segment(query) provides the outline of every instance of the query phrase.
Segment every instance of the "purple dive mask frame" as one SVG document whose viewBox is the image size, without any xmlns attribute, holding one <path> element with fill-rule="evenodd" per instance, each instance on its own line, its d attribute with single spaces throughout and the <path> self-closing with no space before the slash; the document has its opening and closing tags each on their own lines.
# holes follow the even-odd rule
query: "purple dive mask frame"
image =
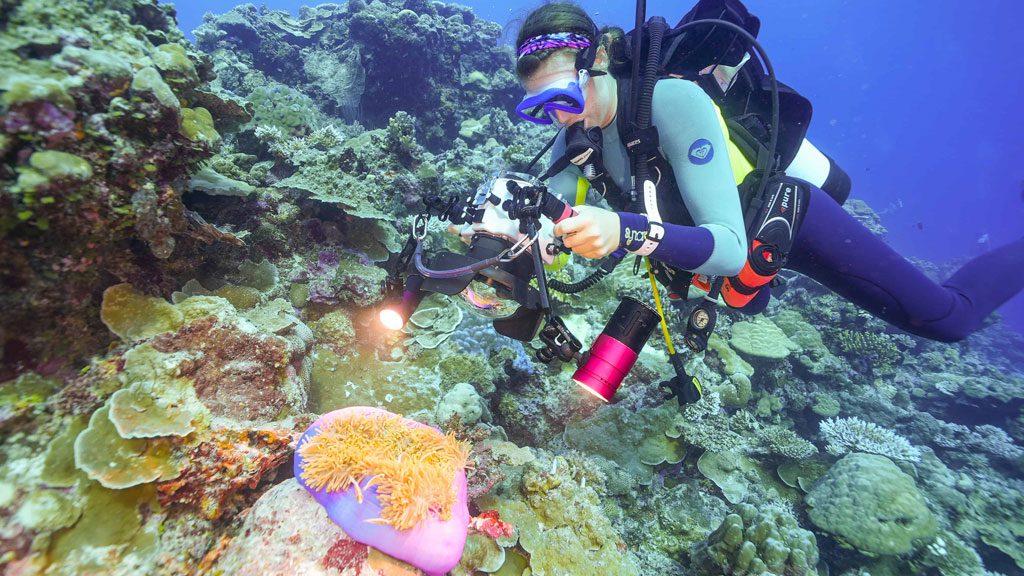
<svg viewBox="0 0 1024 576">
<path fill-rule="evenodd" d="M 589 74 L 587 70 L 580 70 L 577 79 L 566 78 L 553 82 L 534 92 L 528 92 L 516 108 L 517 115 L 527 121 L 543 125 L 560 124 L 554 112 L 563 111 L 572 114 L 581 114 L 584 110 L 586 101 L 585 94 L 586 87 L 589 81 Z"/>
</svg>

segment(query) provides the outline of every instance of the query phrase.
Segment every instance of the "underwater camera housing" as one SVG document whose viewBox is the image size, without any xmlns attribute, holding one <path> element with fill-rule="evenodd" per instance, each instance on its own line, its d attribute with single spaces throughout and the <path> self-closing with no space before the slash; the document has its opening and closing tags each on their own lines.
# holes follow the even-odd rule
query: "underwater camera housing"
<svg viewBox="0 0 1024 576">
<path fill-rule="evenodd" d="M 391 270 L 393 274 L 385 284 L 387 303 L 380 313 L 381 322 L 390 329 L 400 329 L 429 292 L 453 296 L 473 313 L 490 319 L 497 334 L 527 343 L 538 336 L 543 346 L 535 352 L 541 363 L 577 361 L 578 366 L 572 379 L 586 391 L 609 403 L 662 317 L 656 309 L 634 298 L 624 297 L 589 351 L 581 353 L 582 345 L 551 308 L 544 268 L 560 252 L 569 251 L 546 232 L 549 224 L 577 214 L 572 207 L 548 192 L 547 188 L 528 175 L 503 172 L 484 183 L 472 197 L 453 201 L 426 198 L 427 212 L 416 218 L 410 238 Z M 432 214 L 451 222 L 468 246 L 467 252 L 440 251 L 429 257 L 422 254 L 427 221 Z"/>
<path fill-rule="evenodd" d="M 399 257 L 398 268 L 408 268 L 404 283 L 399 275 L 393 275 L 385 285 L 386 305 L 380 312 L 381 322 L 390 329 L 400 329 L 428 292 L 458 297 L 460 304 L 476 314 L 490 319 L 497 333 L 521 341 L 530 341 L 537 335 L 548 308 L 546 297 L 530 283 L 535 278 L 538 264 L 552 261 L 558 247 L 539 218 L 550 213 L 556 218 L 572 212 L 568 205 L 549 194 L 544 186 L 532 176 L 502 171 L 486 180 L 472 196 L 455 200 L 443 201 L 437 198 L 426 198 L 427 211 L 416 218 L 410 243 Z M 456 226 L 461 237 L 469 246 L 466 252 L 441 251 L 429 256 L 423 255 L 422 242 L 426 235 L 426 223 L 430 216 L 437 216 Z"/>
</svg>

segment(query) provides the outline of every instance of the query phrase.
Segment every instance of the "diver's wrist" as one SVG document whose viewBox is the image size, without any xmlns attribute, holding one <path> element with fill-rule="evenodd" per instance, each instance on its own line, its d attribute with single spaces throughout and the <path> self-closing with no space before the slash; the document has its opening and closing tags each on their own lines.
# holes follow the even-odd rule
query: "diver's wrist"
<svg viewBox="0 0 1024 576">
<path fill-rule="evenodd" d="M 620 234 L 620 242 L 619 246 L 631 252 L 638 250 L 644 245 L 649 227 L 649 222 L 646 215 L 627 212 L 619 212 Z"/>
</svg>

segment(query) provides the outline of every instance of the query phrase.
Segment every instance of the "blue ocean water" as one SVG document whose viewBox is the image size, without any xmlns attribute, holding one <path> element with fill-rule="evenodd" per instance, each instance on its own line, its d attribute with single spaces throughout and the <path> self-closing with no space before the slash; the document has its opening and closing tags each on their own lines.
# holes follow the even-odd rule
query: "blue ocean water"
<svg viewBox="0 0 1024 576">
<path fill-rule="evenodd" d="M 1019 102 L 1024 86 L 1019 54 L 1024 53 L 1024 37 L 1017 28 L 1024 6 L 1012 0 L 989 0 L 973 8 L 958 0 L 936 0 L 928 3 L 849 0 L 840 2 L 747 0 L 746 6 L 763 21 L 759 37 L 775 66 L 779 78 L 811 99 L 816 113 L 808 136 L 818 147 L 837 160 L 853 179 L 853 198 L 863 199 L 881 214 L 890 242 L 905 255 L 942 263 L 963 260 L 1024 235 L 1024 111 Z M 506 25 L 511 38 L 517 23 L 537 2 L 464 2 L 481 17 Z M 632 28 L 635 7 L 631 2 L 610 3 L 589 0 L 580 2 L 599 23 Z M 201 23 L 203 12 L 223 13 L 239 3 L 232 0 L 177 3 L 180 27 L 188 33 Z M 685 12 L 687 3 L 651 0 L 647 14 L 662 14 L 672 23 Z M 1024 331 L 1024 296 L 1019 295 L 1001 309 L 1010 325 Z M 272 9 L 296 11 L 304 2 L 272 0 L 262 3 Z"/>
</svg>

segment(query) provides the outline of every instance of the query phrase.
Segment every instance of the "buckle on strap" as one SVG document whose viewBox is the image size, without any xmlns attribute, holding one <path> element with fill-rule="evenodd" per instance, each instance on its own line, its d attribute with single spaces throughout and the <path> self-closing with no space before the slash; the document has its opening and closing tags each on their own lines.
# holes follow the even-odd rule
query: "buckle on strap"
<svg viewBox="0 0 1024 576">
<path fill-rule="evenodd" d="M 643 245 L 632 253 L 643 256 L 646 256 L 652 253 L 659 245 L 665 234 L 665 229 L 661 222 L 653 221 L 649 221 L 649 228 Z"/>
<path fill-rule="evenodd" d="M 631 157 L 649 157 L 658 154 L 659 143 L 660 145 L 658 130 L 656 126 L 652 126 L 641 130 L 632 125 L 627 134 L 625 134 L 622 140 L 628 152 Z"/>
<path fill-rule="evenodd" d="M 657 191 L 656 186 L 651 180 L 645 180 L 643 184 L 645 210 L 648 221 L 648 230 L 643 245 L 637 250 L 633 252 L 639 255 L 646 256 L 652 253 L 658 246 L 665 235 L 665 228 L 658 208 L 657 199 Z"/>
</svg>

